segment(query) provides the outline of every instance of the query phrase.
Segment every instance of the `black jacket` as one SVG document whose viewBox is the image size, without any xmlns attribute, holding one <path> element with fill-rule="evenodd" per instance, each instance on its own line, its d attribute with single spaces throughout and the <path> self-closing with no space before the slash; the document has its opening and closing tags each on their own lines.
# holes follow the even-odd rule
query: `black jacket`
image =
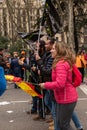
<svg viewBox="0 0 87 130">
<path fill-rule="evenodd" d="M 43 82 L 47 81 L 51 81 L 51 77 L 52 67 L 53 58 L 51 57 L 51 53 L 50 52 L 46 52 L 43 56 L 42 58 L 37 61 L 38 67 L 40 70 L 41 75 L 43 79 Z"/>
<path fill-rule="evenodd" d="M 53 58 L 51 57 L 51 53 L 50 52 L 46 52 L 43 56 L 42 58 L 37 61 L 38 67 L 40 70 L 41 75 L 42 79 L 42 82 L 51 81 L 52 79 L 51 80 L 52 66 Z M 51 89 L 50 92 L 50 96 L 51 100 L 55 101 L 54 94 L 54 93 Z"/>
</svg>

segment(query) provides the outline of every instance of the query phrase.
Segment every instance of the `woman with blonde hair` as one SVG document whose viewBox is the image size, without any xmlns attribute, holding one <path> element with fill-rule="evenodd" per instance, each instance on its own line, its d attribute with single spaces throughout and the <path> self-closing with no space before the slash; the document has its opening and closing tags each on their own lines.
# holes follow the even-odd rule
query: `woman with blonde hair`
<svg viewBox="0 0 87 130">
<path fill-rule="evenodd" d="M 76 105 L 77 100 L 78 96 L 76 89 L 73 85 L 72 82 L 72 67 L 75 63 L 75 56 L 74 54 L 64 42 L 56 42 L 53 46 L 52 51 L 51 49 L 52 58 L 54 58 L 53 64 L 52 67 L 52 81 L 50 82 L 41 83 L 40 86 L 42 88 L 50 90 L 53 90 L 54 92 L 55 99 L 57 103 L 56 108 L 56 116 L 58 125 L 60 129 L 61 130 L 72 130 L 74 129 L 70 126 L 70 122 L 72 115 L 72 114 Z"/>
</svg>

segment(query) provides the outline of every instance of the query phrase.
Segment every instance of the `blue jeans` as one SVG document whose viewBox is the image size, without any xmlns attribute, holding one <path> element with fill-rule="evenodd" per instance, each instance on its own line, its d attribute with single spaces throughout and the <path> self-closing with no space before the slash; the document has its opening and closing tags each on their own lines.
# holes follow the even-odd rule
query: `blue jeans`
<svg viewBox="0 0 87 130">
<path fill-rule="evenodd" d="M 33 105 L 32 106 L 31 111 L 37 112 L 37 97 L 32 97 L 33 101 Z"/>
<path fill-rule="evenodd" d="M 54 122 L 54 130 L 60 130 L 58 126 L 58 123 L 56 119 L 56 102 L 54 101 L 52 101 L 52 110 L 51 111 Z"/>
<path fill-rule="evenodd" d="M 45 105 L 49 108 L 50 112 L 52 108 L 52 102 L 50 98 L 50 91 L 48 90 L 46 90 L 44 98 Z"/>
<path fill-rule="evenodd" d="M 77 129 L 79 129 L 83 128 L 79 119 L 78 118 L 77 113 L 74 111 L 72 115 L 72 119 Z"/>
</svg>

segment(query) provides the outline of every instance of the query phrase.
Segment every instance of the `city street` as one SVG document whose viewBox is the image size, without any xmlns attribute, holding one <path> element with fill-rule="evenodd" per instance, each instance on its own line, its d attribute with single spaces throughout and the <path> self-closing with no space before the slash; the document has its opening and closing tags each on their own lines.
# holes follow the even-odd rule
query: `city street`
<svg viewBox="0 0 87 130">
<path fill-rule="evenodd" d="M 3 95 L 3 96 L 0 97 L 0 130 L 48 130 L 48 124 L 44 121 L 33 121 L 33 117 L 30 113 L 29 115 L 25 112 L 29 110 L 30 110 L 32 105 L 31 102 L 31 96 L 30 96 L 26 93 L 20 89 L 14 89 L 13 85 L 14 84 L 10 83 L 9 82 L 8 87 L 6 91 Z M 87 128 L 87 85 L 83 84 L 85 85 L 82 85 L 78 88 L 77 88 L 79 95 L 79 99 L 77 105 L 76 110 L 79 116 L 80 120 L 81 121 L 84 128 L 84 130 L 86 130 Z M 73 123 L 74 122 L 71 122 L 72 126 L 76 129 Z"/>
</svg>

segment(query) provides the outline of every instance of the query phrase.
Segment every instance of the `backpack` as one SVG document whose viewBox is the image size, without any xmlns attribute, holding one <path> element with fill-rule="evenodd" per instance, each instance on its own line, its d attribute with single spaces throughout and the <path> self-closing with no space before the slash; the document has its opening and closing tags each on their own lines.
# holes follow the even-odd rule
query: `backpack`
<svg viewBox="0 0 87 130">
<path fill-rule="evenodd" d="M 5 92 L 6 88 L 6 80 L 4 76 L 4 70 L 1 66 L 0 68 L 0 96 Z"/>
<path fill-rule="evenodd" d="M 82 76 L 80 72 L 76 66 L 74 65 L 73 64 L 72 71 L 72 78 L 73 86 L 76 87 L 80 86 L 80 85 L 82 82 Z"/>
</svg>

